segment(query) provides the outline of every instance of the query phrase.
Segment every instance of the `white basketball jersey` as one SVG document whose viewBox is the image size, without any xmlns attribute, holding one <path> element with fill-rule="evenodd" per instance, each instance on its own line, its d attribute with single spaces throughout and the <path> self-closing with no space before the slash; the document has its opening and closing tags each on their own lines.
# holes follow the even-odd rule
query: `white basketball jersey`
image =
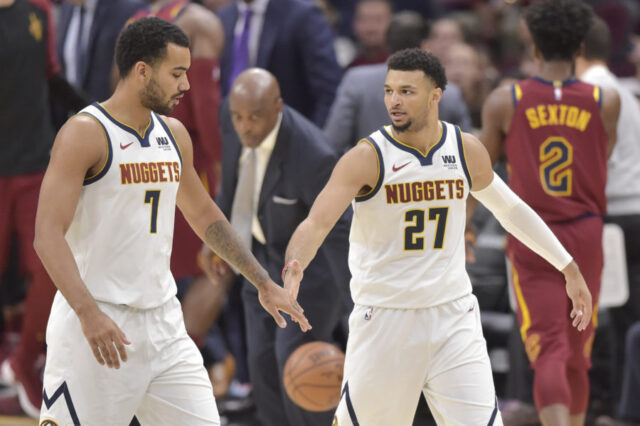
<svg viewBox="0 0 640 426">
<path fill-rule="evenodd" d="M 422 308 L 434 306 L 454 300 L 471 293 L 471 284 L 465 269 L 465 250 L 464 235 L 467 199 L 470 179 L 464 155 L 460 130 L 451 124 L 440 121 L 442 130 L 441 139 L 425 154 L 393 138 L 389 127 L 378 130 L 359 143 L 370 143 L 376 150 L 379 162 L 379 174 L 376 186 L 367 194 L 356 197 L 353 203 L 354 212 L 350 235 L 349 263 L 352 275 L 351 292 L 355 303 L 390 308 Z"/>
<path fill-rule="evenodd" d="M 66 236 L 83 280 L 93 297 L 99 301 L 145 309 L 159 306 L 175 295 L 176 287 L 170 268 L 176 198 L 182 165 L 179 149 L 168 127 L 158 115 L 151 113 L 149 125 L 142 138 L 131 128 L 113 118 L 100 104 L 94 103 L 79 113 L 93 117 L 103 128 L 108 146 L 108 157 L 101 171 L 95 175 L 86 178 L 72 222 Z"/>
</svg>

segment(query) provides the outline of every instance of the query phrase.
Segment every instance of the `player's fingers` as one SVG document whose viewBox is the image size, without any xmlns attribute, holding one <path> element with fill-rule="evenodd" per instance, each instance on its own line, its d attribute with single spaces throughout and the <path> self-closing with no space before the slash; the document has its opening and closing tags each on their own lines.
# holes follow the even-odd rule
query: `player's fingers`
<svg viewBox="0 0 640 426">
<path fill-rule="evenodd" d="M 275 309 L 269 307 L 267 310 L 271 316 L 272 316 L 279 327 L 284 328 L 286 327 L 286 321 L 279 312 L 277 308 Z"/>
<path fill-rule="evenodd" d="M 96 343 L 89 343 L 95 358 L 100 365 L 104 365 L 106 363 L 105 362 Z"/>
<path fill-rule="evenodd" d="M 115 335 L 113 340 L 107 343 L 107 347 L 111 357 L 113 368 L 118 369 L 119 369 L 120 365 L 120 359 L 118 353 L 117 345 L 115 339 L 117 339 Z"/>
<path fill-rule="evenodd" d="M 311 325 L 306 317 L 302 312 L 301 307 L 296 308 L 296 305 L 291 305 L 291 309 L 289 309 L 289 313 L 294 320 L 299 324 L 302 331 L 305 332 L 311 329 Z"/>
<path fill-rule="evenodd" d="M 107 366 L 107 367 L 112 368 L 113 362 L 111 358 L 111 354 L 110 354 L 107 346 L 105 342 L 100 342 L 98 346 L 99 349 L 103 359 L 104 359 Z"/>
<path fill-rule="evenodd" d="M 122 343 L 123 343 L 126 345 L 130 345 L 131 343 L 128 339 L 125 333 L 120 329 L 118 329 L 119 333 L 119 337 Z"/>
<path fill-rule="evenodd" d="M 114 343 L 121 360 L 124 362 L 126 362 L 128 358 L 127 359 L 127 355 L 125 347 L 122 340 L 118 338 Z"/>
</svg>

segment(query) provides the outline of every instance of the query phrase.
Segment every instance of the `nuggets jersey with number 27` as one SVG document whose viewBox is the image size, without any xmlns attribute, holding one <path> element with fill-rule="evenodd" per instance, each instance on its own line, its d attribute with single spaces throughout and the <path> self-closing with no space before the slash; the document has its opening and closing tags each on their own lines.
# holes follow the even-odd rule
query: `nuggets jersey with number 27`
<svg viewBox="0 0 640 426">
<path fill-rule="evenodd" d="M 355 303 L 389 308 L 416 309 L 439 305 L 459 298 L 471 293 L 471 285 L 465 269 L 465 252 L 464 235 L 467 198 L 470 186 L 470 179 L 465 159 L 460 129 L 440 120 L 441 139 L 425 154 L 395 139 L 389 127 L 379 129 L 361 142 L 371 144 L 377 152 L 379 171 L 377 184 L 369 193 L 356 197 L 353 203 L 354 212 L 350 236 L 349 265 L 352 273 L 351 292 Z"/>
<path fill-rule="evenodd" d="M 161 305 L 176 294 L 176 286 L 169 267 L 171 253 L 176 199 L 182 167 L 179 149 L 165 122 L 156 113 L 151 113 L 149 124 L 142 137 L 131 128 L 115 119 L 97 102 L 79 112 L 95 119 L 104 131 L 108 154 L 106 162 L 98 173 L 85 179 L 83 187 L 73 219 L 66 236 L 83 280 L 93 297 L 99 301 L 145 309 L 153 308 Z"/>
<path fill-rule="evenodd" d="M 600 88 L 574 79 L 564 81 L 550 82 L 537 78 L 531 78 L 514 85 L 512 91 L 515 108 L 510 128 L 504 144 L 509 166 L 509 186 L 547 222 L 557 222 L 570 220 L 591 215 L 604 215 L 606 211 L 605 187 L 606 181 L 607 137 L 600 113 L 602 94 Z"/>
</svg>

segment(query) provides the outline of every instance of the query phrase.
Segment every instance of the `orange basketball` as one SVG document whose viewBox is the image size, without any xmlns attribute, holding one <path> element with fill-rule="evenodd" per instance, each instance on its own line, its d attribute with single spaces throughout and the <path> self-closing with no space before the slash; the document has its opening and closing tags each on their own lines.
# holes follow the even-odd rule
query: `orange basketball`
<svg viewBox="0 0 640 426">
<path fill-rule="evenodd" d="M 283 376 L 284 384 L 287 394 L 295 404 L 306 410 L 316 412 L 328 411 L 334 409 L 338 404 L 340 397 L 344 363 L 344 353 L 337 347 L 326 342 L 316 341 L 299 346 L 290 356 L 285 365 Z"/>
</svg>

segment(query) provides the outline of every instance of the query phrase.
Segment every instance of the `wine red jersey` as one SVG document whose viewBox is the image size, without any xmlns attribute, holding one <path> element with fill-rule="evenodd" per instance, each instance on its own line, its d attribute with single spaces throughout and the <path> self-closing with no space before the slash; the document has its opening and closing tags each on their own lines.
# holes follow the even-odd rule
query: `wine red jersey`
<svg viewBox="0 0 640 426">
<path fill-rule="evenodd" d="M 602 93 L 599 87 L 571 79 L 564 81 L 549 82 L 539 78 L 530 78 L 512 86 L 513 99 L 515 110 L 505 144 L 509 173 L 509 186 L 547 222 L 561 222 L 591 215 L 604 215 L 606 211 L 605 186 L 606 182 L 607 137 L 600 113 L 602 102 Z"/>
</svg>

